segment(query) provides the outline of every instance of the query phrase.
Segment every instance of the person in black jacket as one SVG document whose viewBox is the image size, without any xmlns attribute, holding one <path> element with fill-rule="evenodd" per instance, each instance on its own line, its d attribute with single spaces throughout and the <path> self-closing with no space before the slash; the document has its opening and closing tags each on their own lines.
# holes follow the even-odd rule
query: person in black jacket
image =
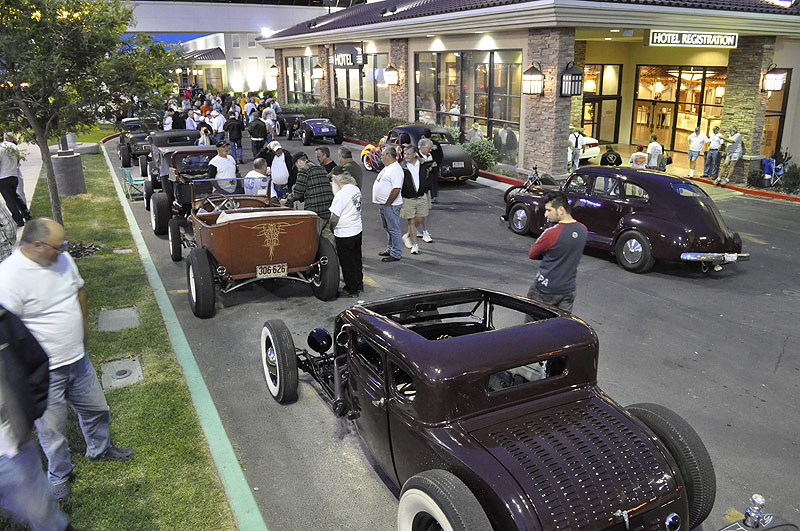
<svg viewBox="0 0 800 531">
<path fill-rule="evenodd" d="M 423 137 L 428 139 L 434 144 L 430 154 L 433 159 L 433 163 L 431 166 L 430 185 L 430 190 L 431 202 L 437 202 L 439 187 L 439 172 L 440 172 L 443 159 L 443 152 L 440 143 L 436 140 L 432 138 L 432 134 L 430 128 L 425 128 L 423 131 Z"/>
<path fill-rule="evenodd" d="M 223 130 L 228 133 L 228 139 L 231 144 L 231 153 L 240 165 L 243 163 L 242 142 L 242 132 L 244 131 L 245 127 L 242 121 L 237 116 L 235 112 L 230 112 L 228 121 L 224 124 Z"/>
<path fill-rule="evenodd" d="M 427 193 L 430 186 L 430 172 L 431 162 L 424 162 L 418 157 L 415 146 L 408 145 L 403 150 L 404 159 L 401 165 L 404 172 L 404 179 L 401 191 L 403 202 L 400 216 L 408 221 L 408 232 L 401 237 L 404 245 L 411 250 L 411 254 L 419 254 L 416 236 L 417 232 L 417 225 L 422 225 L 424 218 L 429 214 L 429 209 Z"/>
<path fill-rule="evenodd" d="M 0 306 L 0 507 L 16 519 L 35 529 L 69 529 L 66 516 L 61 512 L 44 473 L 38 449 L 32 437 L 33 422 L 42 416 L 47 406 L 49 383 L 49 358 L 38 342 L 18 317 Z"/>
<path fill-rule="evenodd" d="M 606 152 L 602 155 L 600 163 L 601 166 L 620 166 L 622 162 L 621 156 L 616 152 L 614 151 L 613 146 L 607 144 L 606 148 Z"/>
</svg>

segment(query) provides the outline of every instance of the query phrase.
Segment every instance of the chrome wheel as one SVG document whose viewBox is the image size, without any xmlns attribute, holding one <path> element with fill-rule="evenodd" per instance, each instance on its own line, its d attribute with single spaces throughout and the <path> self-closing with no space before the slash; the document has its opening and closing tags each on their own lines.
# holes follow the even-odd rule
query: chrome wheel
<svg viewBox="0 0 800 531">
<path fill-rule="evenodd" d="M 626 261 L 630 264 L 637 264 L 642 258 L 643 253 L 643 249 L 641 244 L 638 240 L 631 238 L 625 242 L 623 249 L 623 256 Z"/>
<path fill-rule="evenodd" d="M 528 218 L 527 213 L 524 208 L 520 208 L 515 211 L 512 216 L 512 223 L 514 227 L 517 231 L 523 231 L 527 226 L 528 222 Z"/>
<path fill-rule="evenodd" d="M 197 300 L 196 293 L 196 284 L 193 264 L 191 262 L 188 269 L 189 283 L 188 281 L 189 287 L 189 294 L 191 301 L 195 302 Z"/>
</svg>

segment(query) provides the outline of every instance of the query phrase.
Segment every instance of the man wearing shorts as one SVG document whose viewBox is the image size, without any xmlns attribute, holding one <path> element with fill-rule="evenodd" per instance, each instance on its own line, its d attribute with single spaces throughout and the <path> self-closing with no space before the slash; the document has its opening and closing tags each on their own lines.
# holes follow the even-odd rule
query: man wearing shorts
<svg viewBox="0 0 800 531">
<path fill-rule="evenodd" d="M 416 237 L 418 224 L 422 225 L 424 218 L 429 214 L 429 208 L 427 194 L 430 185 L 429 180 L 429 173 L 430 163 L 423 162 L 418 158 L 415 146 L 409 145 L 404 148 L 404 159 L 401 165 L 404 172 L 404 178 L 401 193 L 403 200 L 401 215 L 408 223 L 408 232 L 401 237 L 405 246 L 411 250 L 411 254 L 419 254 L 418 246 Z"/>
<path fill-rule="evenodd" d="M 689 171 L 689 177 L 694 177 L 694 174 L 696 162 L 705 145 L 709 140 L 705 133 L 701 132 L 701 128 L 698 126 L 692 134 L 688 138 L 689 149 L 688 154 L 690 170 Z"/>
<path fill-rule="evenodd" d="M 728 142 L 727 151 L 727 157 L 718 176 L 713 185 L 720 185 L 724 186 L 729 183 L 730 179 L 735 169 L 737 162 L 741 159 L 743 152 L 743 146 L 742 135 L 738 131 L 737 126 L 732 126 L 730 138 L 723 138 Z"/>
</svg>

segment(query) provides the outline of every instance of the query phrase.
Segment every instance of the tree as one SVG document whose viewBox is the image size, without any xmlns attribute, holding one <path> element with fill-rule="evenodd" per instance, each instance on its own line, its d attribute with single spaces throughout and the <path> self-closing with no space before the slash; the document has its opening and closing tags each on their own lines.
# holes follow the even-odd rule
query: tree
<svg viewBox="0 0 800 531">
<path fill-rule="evenodd" d="M 132 95 L 148 98 L 151 103 L 162 104 L 166 93 L 175 89 L 171 72 L 179 63 L 179 53 L 141 33 L 122 40 L 123 33 L 133 22 L 132 11 L 123 0 L 0 0 L 0 126 L 34 139 L 40 150 L 46 173 L 53 218 L 63 223 L 59 196 L 48 143 L 49 139 L 95 124 L 98 119 L 112 117 L 125 99 L 132 101 Z"/>
</svg>

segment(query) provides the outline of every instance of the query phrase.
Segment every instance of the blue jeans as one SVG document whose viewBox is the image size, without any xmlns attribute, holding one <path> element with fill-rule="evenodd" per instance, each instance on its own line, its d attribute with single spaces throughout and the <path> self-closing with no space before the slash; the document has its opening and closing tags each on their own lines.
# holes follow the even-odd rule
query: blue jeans
<svg viewBox="0 0 800 531">
<path fill-rule="evenodd" d="M 231 141 L 231 154 L 233 155 L 237 162 L 243 160 L 242 155 L 242 146 L 241 139 L 237 141 Z"/>
<path fill-rule="evenodd" d="M 93 459 L 107 450 L 110 444 L 109 433 L 109 408 L 95 371 L 87 354 L 76 362 L 50 371 L 50 381 L 47 407 L 45 413 L 35 423 L 41 446 L 48 460 L 48 474 L 51 484 L 56 485 L 67 481 L 73 468 L 70 458 L 70 453 L 65 435 L 67 416 L 67 399 L 79 418 L 79 422 L 86 444 L 86 456 Z"/>
<path fill-rule="evenodd" d="M 400 215 L 401 205 L 387 206 L 381 204 L 380 211 L 382 224 L 388 235 L 388 241 L 387 250 L 394 258 L 400 258 L 402 253 L 401 249 L 402 247 L 401 238 Z"/>
<path fill-rule="evenodd" d="M 43 471 L 38 451 L 34 442 L 30 439 L 20 445 L 19 453 L 12 457 L 0 456 L 0 506 L 17 520 L 24 522 L 34 530 L 51 531 L 63 531 L 67 525 L 67 518 L 60 510 Z"/>
<path fill-rule="evenodd" d="M 718 174 L 720 158 L 720 154 L 719 150 L 708 150 L 705 157 L 704 170 L 704 175 L 710 178 L 716 178 Z"/>
</svg>

